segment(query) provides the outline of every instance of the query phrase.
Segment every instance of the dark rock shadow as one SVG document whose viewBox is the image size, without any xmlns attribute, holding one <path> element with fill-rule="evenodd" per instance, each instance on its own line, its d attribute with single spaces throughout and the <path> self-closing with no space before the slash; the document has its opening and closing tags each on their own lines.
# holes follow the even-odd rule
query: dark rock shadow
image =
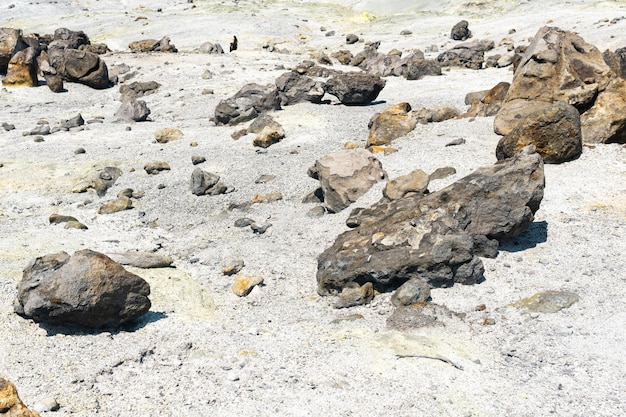
<svg viewBox="0 0 626 417">
<path fill-rule="evenodd" d="M 513 239 L 499 246 L 499 250 L 510 252 L 518 252 L 535 247 L 539 244 L 547 241 L 548 229 L 548 223 L 544 220 L 539 222 L 533 222 L 527 231 Z"/>
<path fill-rule="evenodd" d="M 166 313 L 150 311 L 136 319 L 123 324 L 118 327 L 112 328 L 99 328 L 95 329 L 76 325 L 64 325 L 52 324 L 40 322 L 39 326 L 47 332 L 47 336 L 54 336 L 58 334 L 77 336 L 84 335 L 93 335 L 105 332 L 109 332 L 113 334 L 117 334 L 121 332 L 133 332 L 143 328 L 150 324 L 158 321 L 167 317 Z"/>
</svg>

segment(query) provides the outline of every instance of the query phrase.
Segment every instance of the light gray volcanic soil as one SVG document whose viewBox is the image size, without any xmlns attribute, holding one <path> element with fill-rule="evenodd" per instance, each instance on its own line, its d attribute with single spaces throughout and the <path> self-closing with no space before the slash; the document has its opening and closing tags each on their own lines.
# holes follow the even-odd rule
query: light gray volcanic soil
<svg viewBox="0 0 626 417">
<path fill-rule="evenodd" d="M 616 416 L 625 414 L 626 242 L 626 154 L 623 145 L 586 146 L 580 159 L 561 165 L 546 165 L 546 194 L 530 231 L 503 248 L 497 259 L 485 259 L 485 281 L 475 285 L 432 290 L 433 301 L 465 316 L 441 327 L 403 332 L 387 329 L 386 321 L 393 311 L 389 294 L 379 294 L 370 305 L 343 310 L 333 309 L 334 299 L 316 295 L 316 258 L 344 229 L 349 210 L 317 219 L 306 215 L 311 206 L 300 202 L 317 184 L 305 174 L 314 161 L 353 140 L 364 146 L 370 116 L 404 100 L 414 107 L 450 104 L 465 110 L 464 95 L 513 78 L 509 69 L 453 70 L 417 81 L 391 77 L 375 103 L 365 107 L 344 107 L 331 97 L 330 105 L 298 104 L 271 114 L 286 129 L 286 139 L 262 152 L 253 146 L 251 134 L 234 142 L 230 135 L 242 127 L 217 127 L 209 120 L 217 103 L 250 82 L 269 83 L 319 49 L 361 51 L 363 44 L 344 46 L 345 33 L 354 32 L 368 41 L 382 40 L 380 50 L 452 46 L 448 29 L 461 18 L 467 18 L 475 39 L 512 37 L 517 45 L 524 43 L 546 22 L 578 33 L 601 50 L 620 47 L 626 21 L 608 22 L 625 14 L 624 2 L 525 3 L 513 9 L 504 1 L 491 5 L 506 14 L 461 14 L 458 3 L 436 13 L 363 14 L 368 5 L 360 2 L 356 11 L 339 5 L 304 2 L 161 2 L 62 1 L 2 6 L 2 26 L 20 27 L 26 32 L 50 33 L 59 26 L 84 31 L 96 42 L 105 42 L 115 51 L 103 57 L 109 67 L 124 63 L 138 74 L 131 81 L 157 81 L 162 85 L 156 93 L 143 98 L 151 110 L 152 123 L 116 123 L 113 116 L 119 105 L 118 86 L 101 92 L 68 82 L 66 93 L 54 94 L 45 87 L 0 90 L 0 122 L 14 123 L 16 130 L 0 133 L 0 374 L 13 382 L 28 406 L 54 396 L 61 408 L 41 416 L 221 416 L 244 415 L 317 416 Z M 130 269 L 151 283 L 153 308 L 139 323 L 117 332 L 67 332 L 15 316 L 12 305 L 21 272 L 33 257 L 64 250 L 70 253 L 86 248 L 109 254 L 138 249 L 173 256 L 175 268 L 151 270 Z M 455 167 L 457 175 L 431 183 L 432 192 L 496 160 L 492 117 L 422 125 L 392 144 L 399 152 L 378 156 L 391 179 L 419 168 L 427 172 L 446 166 Z M 578 293 L 581 301 L 557 313 L 531 313 L 510 304 L 547 289 Z M 236 191 L 227 195 L 196 197 L 189 190 L 193 154 L 207 157 L 201 168 L 216 173 Z M 264 277 L 265 284 L 243 299 L 231 293 L 232 278 L 222 275 L 222 261 L 234 255 L 245 259 L 245 275 Z M 104 197 L 70 192 L 78 180 L 105 166 L 118 166 L 124 173 Z M 104 118 L 81 131 L 56 133 L 37 143 L 22 134 L 44 118 L 52 125 L 80 113 L 85 119 Z M 166 36 L 181 50 L 179 54 L 130 54 L 126 47 L 129 41 Z M 97 215 L 98 207 L 126 187 L 146 193 L 130 210 L 107 215 Z M 193 51 L 204 41 L 220 42 L 226 49 L 233 33 L 240 39 L 240 51 L 218 56 Z M 71 214 L 88 226 L 88 230 L 67 229 L 47 222 L 51 213 Z M 229 205 L 251 201 L 256 193 L 281 191 L 284 200 L 231 210 Z M 264 235 L 233 226 L 241 216 L 273 224 Z M 165 127 L 179 128 L 185 136 L 169 144 L 155 143 L 154 132 Z M 365 208 L 381 198 L 382 182 L 353 205 Z M 172 169 L 155 176 L 144 173 L 144 164 L 166 160 Z M 291 53 L 269 53 L 261 47 L 271 39 Z M 255 184 L 261 174 L 276 174 L 274 182 Z M 457 137 L 467 140 L 462 146 L 444 146 Z M 338 31 L 327 37 L 320 27 Z M 404 28 L 414 32 L 409 36 L 398 35 Z M 201 78 L 206 69 L 214 76 Z"/>
</svg>

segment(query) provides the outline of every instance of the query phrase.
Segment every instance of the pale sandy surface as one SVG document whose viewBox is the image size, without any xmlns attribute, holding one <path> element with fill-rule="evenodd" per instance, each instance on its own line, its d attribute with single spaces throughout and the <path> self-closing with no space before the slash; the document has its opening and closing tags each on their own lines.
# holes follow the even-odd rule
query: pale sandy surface
<svg viewBox="0 0 626 417">
<path fill-rule="evenodd" d="M 230 135 L 240 127 L 217 127 L 209 120 L 217 103 L 250 82 L 269 83 L 317 49 L 361 51 L 363 44 L 345 46 L 344 35 L 352 31 L 368 41 L 381 41 L 381 50 L 453 46 L 448 29 L 462 17 L 468 20 L 475 39 L 500 40 L 508 35 L 518 44 L 525 43 L 545 22 L 577 32 L 601 49 L 622 47 L 626 19 L 613 24 L 603 21 L 626 15 L 625 2 L 483 2 L 482 10 L 451 1 L 437 12 L 404 11 L 405 2 L 398 2 L 400 13 L 385 15 L 387 2 L 223 1 L 177 1 L 61 1 L 1 3 L 0 26 L 20 27 L 26 32 L 50 33 L 58 27 L 84 30 L 94 42 L 106 42 L 114 52 L 103 57 L 109 66 L 125 63 L 138 73 L 133 80 L 161 82 L 158 92 L 146 98 L 153 122 L 131 124 L 113 123 L 119 103 L 118 87 L 97 91 L 75 84 L 66 84 L 67 92 L 55 95 L 46 88 L 0 89 L 0 121 L 16 124 L 13 132 L 0 131 L 0 268 L 0 374 L 14 382 L 28 405 L 53 396 L 62 407 L 44 416 L 223 416 L 246 415 L 289 416 L 617 416 L 626 414 L 625 306 L 626 292 L 626 155 L 623 145 L 587 147 L 577 161 L 546 168 L 546 194 L 530 232 L 502 250 L 497 259 L 485 260 L 485 281 L 477 285 L 433 290 L 433 301 L 467 315 L 464 322 L 451 322 L 447 327 L 403 333 L 388 330 L 385 323 L 392 311 L 388 293 L 377 296 L 371 305 L 339 311 L 332 308 L 333 300 L 316 294 L 316 258 L 344 229 L 348 212 L 311 219 L 300 199 L 316 185 L 305 173 L 317 158 L 342 148 L 346 141 L 366 142 L 368 120 L 375 113 L 404 100 L 414 107 L 451 104 L 465 110 L 464 95 L 512 79 L 509 69 L 457 70 L 414 82 L 390 77 L 376 104 L 364 107 L 300 104 L 272 114 L 284 127 L 288 137 L 263 153 L 256 152 L 250 135 L 234 142 Z M 77 334 L 48 333 L 43 327 L 13 314 L 12 304 L 21 271 L 33 257 L 64 250 L 70 252 L 87 248 L 110 254 L 131 249 L 152 250 L 174 257 L 176 269 L 132 270 L 151 282 L 153 308 L 132 331 Z M 391 178 L 419 168 L 427 172 L 446 166 L 456 167 L 457 175 L 431 184 L 432 191 L 496 160 L 492 117 L 424 125 L 393 144 L 400 152 L 379 157 Z M 556 314 L 529 314 L 508 304 L 546 289 L 573 291 L 581 297 L 577 304 Z M 219 174 L 236 192 L 218 197 L 196 197 L 189 192 L 192 154 L 208 158 L 201 168 Z M 52 124 L 81 112 L 84 118 L 104 117 L 104 124 L 90 124 L 85 131 L 54 133 L 38 144 L 20 134 L 44 118 Z M 221 274 L 221 262 L 232 255 L 245 258 L 244 274 L 263 277 L 266 283 L 244 299 L 231 293 L 232 279 Z M 103 166 L 118 166 L 124 173 L 105 197 L 70 192 L 75 182 Z M 126 47 L 129 41 L 166 36 L 181 50 L 179 54 L 132 55 Z M 127 187 L 146 192 L 130 211 L 98 216 L 99 205 Z M 239 52 L 217 56 L 193 52 L 205 40 L 227 45 L 234 33 L 240 40 Z M 255 205 L 247 211 L 227 210 L 229 204 L 249 201 L 257 192 L 282 191 L 283 201 Z M 50 213 L 72 214 L 89 227 L 85 232 L 47 224 Z M 274 224 L 263 236 L 232 226 L 240 216 Z M 180 128 L 185 137 L 169 144 L 156 144 L 153 132 L 164 127 Z M 168 161 L 172 170 L 153 177 L 142 171 L 145 162 Z M 464 368 L 459 370 L 442 361 L 395 357 L 399 353 L 445 357 Z M 368 206 L 380 198 L 383 184 L 378 184 L 354 206 Z M 264 52 L 261 46 L 271 40 L 290 54 Z M 264 185 L 253 183 L 262 174 L 275 174 L 277 179 Z M 333 322 L 335 318 L 361 314 L 360 320 Z M 446 143 L 462 136 L 466 144 L 447 148 Z M 495 325 L 483 326 L 484 318 L 495 319 Z M 475 306 L 485 303 L 486 311 L 474 312 Z M 200 94 L 205 87 L 215 90 L 213 95 Z M 205 70 L 212 71 L 212 79 L 201 78 Z M 73 154 L 77 147 L 85 147 L 86 154 Z M 337 32 L 327 38 L 321 27 Z M 398 35 L 404 28 L 414 32 L 409 36 Z"/>
</svg>

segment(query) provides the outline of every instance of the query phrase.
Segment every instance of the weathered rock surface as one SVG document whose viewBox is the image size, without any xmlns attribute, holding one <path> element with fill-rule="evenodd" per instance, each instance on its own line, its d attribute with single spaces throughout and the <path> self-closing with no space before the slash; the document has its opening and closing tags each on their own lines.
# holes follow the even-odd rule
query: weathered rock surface
<svg viewBox="0 0 626 417">
<path fill-rule="evenodd" d="M 159 40 L 149 39 L 131 42 L 129 46 L 130 51 L 136 53 L 141 52 L 145 53 L 150 52 L 161 52 L 174 53 L 178 52 L 177 48 L 172 44 L 170 42 L 170 38 L 167 36 L 165 36 Z"/>
<path fill-rule="evenodd" d="M 352 149 L 339 151 L 325 156 L 315 162 L 314 166 L 310 167 L 308 171 L 309 176 L 320 181 L 321 192 L 326 209 L 331 212 L 336 213 L 347 207 L 365 193 L 375 183 L 386 179 L 387 175 L 378 159 L 374 158 L 371 153 L 363 149 Z"/>
<path fill-rule="evenodd" d="M 132 201 L 129 197 L 123 196 L 119 196 L 114 200 L 108 201 L 103 203 L 99 209 L 97 214 L 110 214 L 130 209 L 132 208 Z"/>
<path fill-rule="evenodd" d="M 129 272 L 105 255 L 86 249 L 71 256 L 64 252 L 42 256 L 35 259 L 24 270 L 23 277 L 18 286 L 18 292 L 14 307 L 16 313 L 39 322 L 63 325 L 78 325 L 92 328 L 115 327 L 134 319 L 146 313 L 151 305 L 148 296 L 150 292 L 149 284 L 140 277 Z"/>
<path fill-rule="evenodd" d="M 15 385 L 8 380 L 0 377 L 0 415 L 7 417 L 41 417 L 37 412 L 29 410 L 27 406 L 22 401 L 19 396 Z"/>
<path fill-rule="evenodd" d="M 191 180 L 191 192 L 195 195 L 199 196 L 204 195 L 217 195 L 225 193 L 227 191 L 227 187 L 220 181 L 220 177 L 216 174 L 211 173 L 204 171 L 197 167 L 192 173 Z"/>
<path fill-rule="evenodd" d="M 347 308 L 360 305 L 368 304 L 374 299 L 374 289 L 371 282 L 367 282 L 361 286 L 357 285 L 344 287 L 337 301 L 333 307 L 339 309 L 343 308 Z"/>
<path fill-rule="evenodd" d="M 623 84 L 605 62 L 599 50 L 574 33 L 554 27 L 543 27 L 537 33 L 519 64 L 503 105 L 494 121 L 494 129 L 496 133 L 503 135 L 510 133 L 516 125 L 528 115 L 538 110 L 542 107 L 546 108 L 556 101 L 563 101 L 576 107 L 581 115 L 581 123 L 584 142 L 621 142 L 626 141 L 624 130 L 626 124 L 622 110 L 626 108 L 626 95 Z"/>
<path fill-rule="evenodd" d="M 150 81 L 144 82 L 136 81 L 131 83 L 127 84 L 126 83 L 120 86 L 119 91 L 122 96 L 121 101 L 128 99 L 136 98 L 155 93 L 160 86 L 160 84 L 154 81 Z"/>
<path fill-rule="evenodd" d="M 147 121 L 149 116 L 151 112 L 147 105 L 145 101 L 133 99 L 124 100 L 114 115 L 118 121 L 131 121 L 138 122 Z"/>
<path fill-rule="evenodd" d="M 604 60 L 614 73 L 622 79 L 626 79 L 626 47 L 620 48 L 613 52 L 609 50 L 605 51 L 602 55 Z"/>
<path fill-rule="evenodd" d="M 254 287 L 262 284 L 265 280 L 261 277 L 252 277 L 240 274 L 235 277 L 235 279 L 232 288 L 234 294 L 240 297 L 244 297 L 250 294 Z"/>
<path fill-rule="evenodd" d="M 494 41 L 482 40 L 484 41 L 475 41 L 467 42 L 457 45 L 453 48 L 440 54 L 437 58 L 437 60 L 443 68 L 450 66 L 474 69 L 481 69 L 484 62 L 484 54 L 485 52 L 494 48 Z"/>
<path fill-rule="evenodd" d="M 7 70 L 11 58 L 18 52 L 25 49 L 29 46 L 24 40 L 22 36 L 22 31 L 18 29 L 8 28 L 0 28 L 0 73 L 5 74 Z"/>
<path fill-rule="evenodd" d="M 144 167 L 144 170 L 149 174 L 154 175 L 158 175 L 160 172 L 165 171 L 169 171 L 171 168 L 169 164 L 167 162 L 163 161 L 153 161 L 155 162 L 151 162 L 147 163 Z"/>
<path fill-rule="evenodd" d="M 426 193 L 428 185 L 430 180 L 430 176 L 420 169 L 416 169 L 407 174 L 398 177 L 388 181 L 383 190 L 383 196 L 390 200 L 396 200 L 410 193 Z"/>
<path fill-rule="evenodd" d="M 333 244 L 318 257 L 318 292 L 322 295 L 335 293 L 353 282 L 359 283 L 372 282 L 376 290 L 383 291 L 396 288 L 412 278 L 418 278 L 433 286 L 449 286 L 455 283 L 472 284 L 481 279 L 484 269 L 479 256 L 496 256 L 499 242 L 504 242 L 524 232 L 530 225 L 543 197 L 544 184 L 543 161 L 531 148 L 526 148 L 513 158 L 482 168 L 441 190 L 425 195 L 409 195 L 393 201 L 383 200 L 368 209 L 356 209 L 346 223 L 356 228 L 340 235 Z"/>
<path fill-rule="evenodd" d="M 87 46 L 91 43 L 88 36 L 82 31 L 77 31 L 71 30 L 67 28 L 57 28 L 52 36 L 52 40 L 48 46 L 50 48 L 59 47 L 63 49 L 78 49 L 82 46 Z"/>
<path fill-rule="evenodd" d="M 581 124 L 583 141 L 587 143 L 626 143 L 626 81 L 619 79 L 613 79 L 609 84 L 604 91 L 599 94 L 592 107 L 581 115 Z"/>
<path fill-rule="evenodd" d="M 542 157 L 545 163 L 561 163 L 576 159 L 582 152 L 582 137 L 579 114 L 576 108 L 564 102 L 556 102 L 551 106 L 529 115 L 521 122 L 507 135 L 501 138 L 496 149 L 496 156 L 498 160 L 509 158 L 528 145 L 534 145 L 537 151 Z"/>
<path fill-rule="evenodd" d="M 472 36 L 471 32 L 468 27 L 469 25 L 466 20 L 462 20 L 456 24 L 452 27 L 450 36 L 453 40 L 462 41 L 466 40 Z"/>
<path fill-rule="evenodd" d="M 408 80 L 419 80 L 427 76 L 438 76 L 442 75 L 441 64 L 437 61 L 429 59 L 406 59 L 406 69 L 403 73 L 404 77 Z"/>
<path fill-rule="evenodd" d="M 370 103 L 375 100 L 378 95 L 385 85 L 386 81 L 376 75 L 360 73 L 346 73 L 337 75 L 328 80 L 324 86 L 326 92 L 337 97 L 342 104 L 351 105 L 360 105 Z"/>
<path fill-rule="evenodd" d="M 495 116 L 500 110 L 511 83 L 501 82 L 492 88 L 492 89 L 481 92 L 469 93 L 466 97 L 466 104 L 471 104 L 470 109 L 461 117 L 486 117 Z"/>
<path fill-rule="evenodd" d="M 218 125 L 233 125 L 254 119 L 263 113 L 274 110 L 280 110 L 280 99 L 278 93 L 278 89 L 272 85 L 264 86 L 253 83 L 246 85 L 233 96 L 225 100 L 220 101 L 215 109 L 214 121 Z"/>
<path fill-rule="evenodd" d="M 277 78 L 275 82 L 278 89 L 281 105 L 285 106 L 303 102 L 321 103 L 323 97 L 325 93 L 322 82 L 314 80 L 310 77 L 301 74 L 295 71 L 290 71 Z"/>
<path fill-rule="evenodd" d="M 388 328 L 403 331 L 414 329 L 455 325 L 461 318 L 459 314 L 452 311 L 444 305 L 440 305 L 433 303 L 417 303 L 405 306 L 400 306 L 394 310 L 391 316 L 389 316 L 386 323 Z"/>
<path fill-rule="evenodd" d="M 417 119 L 416 114 L 411 112 L 411 107 L 409 103 L 404 102 L 393 106 L 381 113 L 377 113 L 371 118 L 368 126 L 370 130 L 366 145 L 367 147 L 372 146 L 389 144 L 394 139 L 404 136 L 413 130 L 417 124 Z"/>
<path fill-rule="evenodd" d="M 179 139 L 183 136 L 183 132 L 179 129 L 175 128 L 163 128 L 155 131 L 155 140 L 159 143 L 167 143 Z"/>
<path fill-rule="evenodd" d="M 266 148 L 282 140 L 285 136 L 285 132 L 282 126 L 278 125 L 278 126 L 265 126 L 253 140 L 253 145 L 262 148 Z"/>
<path fill-rule="evenodd" d="M 83 50 L 71 49 L 67 49 L 60 47 L 53 47 L 47 49 L 47 60 L 50 66 L 55 69 L 56 73 L 61 75 L 65 81 L 80 83 L 95 89 L 104 89 L 111 86 L 108 74 L 108 69 L 105 62 L 96 54 Z"/>
<path fill-rule="evenodd" d="M 104 196 L 109 188 L 114 185 L 115 181 L 122 175 L 121 169 L 114 167 L 106 167 L 100 170 L 99 170 L 93 174 L 88 175 L 87 177 L 78 181 L 76 185 L 73 185 L 72 192 L 77 193 L 82 193 L 87 191 L 90 189 L 94 189 L 100 197 Z"/>
<path fill-rule="evenodd" d="M 37 59 L 38 51 L 31 47 L 29 47 L 16 53 L 9 62 L 8 66 L 7 75 L 2 80 L 3 85 L 14 87 L 22 86 L 31 87 L 38 85 L 38 79 L 37 75 L 38 69 Z"/>
</svg>

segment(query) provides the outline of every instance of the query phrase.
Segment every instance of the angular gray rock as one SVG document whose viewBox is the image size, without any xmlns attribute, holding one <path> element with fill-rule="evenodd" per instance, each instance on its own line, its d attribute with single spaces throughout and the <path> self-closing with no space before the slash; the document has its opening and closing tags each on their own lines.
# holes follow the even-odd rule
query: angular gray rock
<svg viewBox="0 0 626 417">
<path fill-rule="evenodd" d="M 360 283 L 372 282 L 376 290 L 384 291 L 398 287 L 410 279 L 418 278 L 433 286 L 449 286 L 455 283 L 473 284 L 482 278 L 484 270 L 480 256 L 495 257 L 498 245 L 524 232 L 530 225 L 543 197 L 544 183 L 543 160 L 530 146 L 517 154 L 514 158 L 480 169 L 443 189 L 426 195 L 409 195 L 393 201 L 382 200 L 368 209 L 355 209 L 346 223 L 356 228 L 339 235 L 335 242 L 318 257 L 318 292 L 322 295 L 334 294 L 354 282 Z"/>
<path fill-rule="evenodd" d="M 391 301 L 394 306 L 407 306 L 419 303 L 425 303 L 430 297 L 430 286 L 425 282 L 416 278 L 412 278 L 400 286 L 394 293 L 391 298 Z"/>
<path fill-rule="evenodd" d="M 117 327 L 146 313 L 151 305 L 149 298 L 150 285 L 140 277 L 127 271 L 104 254 L 85 249 L 71 256 L 64 252 L 42 256 L 34 259 L 24 270 L 23 277 L 18 286 L 18 291 L 14 306 L 15 313 L 39 322 L 62 325 L 77 325 L 93 328 L 104 328 Z"/>
<path fill-rule="evenodd" d="M 6 74 L 9 62 L 15 53 L 27 48 L 29 45 L 24 40 L 22 36 L 22 31 L 18 29 L 8 28 L 0 28 L 0 73 Z"/>
<path fill-rule="evenodd" d="M 313 79 L 305 75 L 302 75 L 295 71 L 291 71 L 283 74 L 279 77 L 275 81 L 282 106 L 295 104 L 301 102 L 321 103 L 323 97 L 325 93 L 322 82 Z"/>
<path fill-rule="evenodd" d="M 312 178 L 319 180 L 325 208 L 330 212 L 336 213 L 346 208 L 366 192 L 377 182 L 387 179 L 387 175 L 379 161 L 369 151 L 362 149 L 353 149 L 349 150 L 342 150 L 325 156 L 316 161 L 314 165 L 308 169 L 308 175 Z"/>
<path fill-rule="evenodd" d="M 379 93 L 384 87 L 386 83 L 383 79 L 376 75 L 361 73 L 347 73 L 334 76 L 325 83 L 324 88 L 326 92 L 337 97 L 342 104 L 351 105 L 361 105 L 370 103 L 375 100 Z"/>
<path fill-rule="evenodd" d="M 220 181 L 220 177 L 216 174 L 211 173 L 204 171 L 197 167 L 193 172 L 191 178 L 191 192 L 195 195 L 199 196 L 204 195 L 217 195 L 225 193 L 227 191 L 227 187 Z"/>
<path fill-rule="evenodd" d="M 580 156 L 582 152 L 582 136 L 580 120 L 580 116 L 576 108 L 564 102 L 559 101 L 548 107 L 531 114 L 522 121 L 508 134 L 500 139 L 496 148 L 496 156 L 498 160 L 509 158 L 523 148 L 529 145 L 534 145 L 537 151 L 542 157 L 545 163 L 552 163 L 556 164 L 570 161 Z"/>
<path fill-rule="evenodd" d="M 131 122 L 129 121 L 140 122 L 147 121 L 149 116 L 151 112 L 147 105 L 145 101 L 132 98 L 123 101 L 118 109 L 114 115 L 118 121 L 124 121 Z"/>
<path fill-rule="evenodd" d="M 254 119 L 263 113 L 274 110 L 280 110 L 280 100 L 277 87 L 270 85 L 264 86 L 254 83 L 246 85 L 233 96 L 225 100 L 221 100 L 215 108 L 214 122 L 218 125 L 233 125 Z"/>
</svg>

